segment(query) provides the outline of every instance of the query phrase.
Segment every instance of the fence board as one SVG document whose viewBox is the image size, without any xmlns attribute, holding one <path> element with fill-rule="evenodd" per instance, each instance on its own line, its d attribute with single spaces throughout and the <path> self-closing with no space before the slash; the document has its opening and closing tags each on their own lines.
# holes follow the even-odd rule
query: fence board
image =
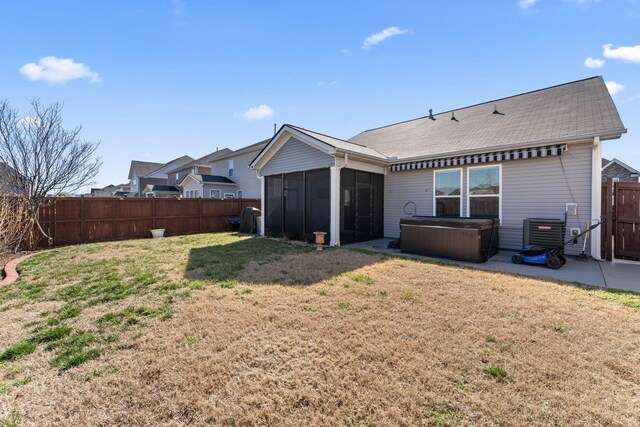
<svg viewBox="0 0 640 427">
<path fill-rule="evenodd" d="M 190 199 L 116 198 L 72 197 L 52 199 L 52 203 L 41 209 L 40 215 L 41 225 L 54 239 L 54 245 L 61 245 L 149 237 L 151 228 L 164 228 L 166 236 L 185 234 L 226 231 L 231 229 L 229 219 L 240 215 L 241 210 L 246 207 L 260 207 L 260 199 Z M 41 245 L 46 245 L 47 241 L 42 240 Z"/>
</svg>

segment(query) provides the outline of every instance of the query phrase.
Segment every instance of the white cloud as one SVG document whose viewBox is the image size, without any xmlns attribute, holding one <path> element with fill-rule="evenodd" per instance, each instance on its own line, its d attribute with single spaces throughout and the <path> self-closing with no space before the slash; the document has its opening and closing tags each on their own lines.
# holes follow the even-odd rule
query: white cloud
<svg viewBox="0 0 640 427">
<path fill-rule="evenodd" d="M 248 110 L 242 113 L 234 113 L 234 118 L 241 118 L 247 121 L 259 120 L 271 117 L 275 114 L 275 110 L 270 106 L 265 104 L 261 104 L 261 105 L 254 107 L 249 108 Z"/>
<path fill-rule="evenodd" d="M 35 128 L 41 126 L 43 122 L 40 119 L 32 117 L 27 116 L 22 118 L 18 121 L 18 125 L 24 128 Z"/>
<path fill-rule="evenodd" d="M 387 39 L 393 36 L 405 34 L 409 32 L 408 30 L 402 29 L 396 26 L 394 26 L 385 29 L 377 33 L 371 35 L 365 39 L 361 48 L 365 50 L 369 50 L 373 46 L 374 46 Z"/>
<path fill-rule="evenodd" d="M 41 58 L 37 63 L 28 63 L 19 68 L 21 74 L 31 81 L 43 81 L 47 83 L 58 84 L 64 84 L 71 80 L 80 79 L 87 79 L 92 83 L 97 83 L 102 81 L 98 74 L 94 72 L 85 64 L 76 62 L 72 59 L 68 58 L 60 58 L 53 56 L 46 56 Z"/>
<path fill-rule="evenodd" d="M 597 59 L 589 57 L 584 61 L 584 66 L 588 68 L 599 69 L 603 67 L 605 63 L 605 60 Z"/>
<path fill-rule="evenodd" d="M 614 81 L 605 81 L 605 83 L 611 95 L 615 95 L 621 91 L 625 88 L 625 86 Z"/>
<path fill-rule="evenodd" d="M 640 45 L 632 46 L 622 46 L 614 48 L 612 44 L 605 44 L 603 47 L 603 54 L 606 58 L 617 59 L 625 61 L 625 62 L 640 63 Z"/>
<path fill-rule="evenodd" d="M 539 0 L 519 0 L 518 2 L 519 6 L 521 9 L 526 11 L 528 10 L 535 5 L 538 1 Z"/>
<path fill-rule="evenodd" d="M 332 81 L 321 81 L 316 84 L 319 86 L 333 86 L 338 84 L 338 81 L 334 81 L 336 80 Z"/>
</svg>

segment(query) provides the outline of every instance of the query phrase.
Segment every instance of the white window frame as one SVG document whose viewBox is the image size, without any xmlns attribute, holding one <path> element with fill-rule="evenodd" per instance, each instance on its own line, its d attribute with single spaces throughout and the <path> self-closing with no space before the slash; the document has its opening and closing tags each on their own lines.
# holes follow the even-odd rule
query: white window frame
<svg viewBox="0 0 640 427">
<path fill-rule="evenodd" d="M 498 218 L 502 224 L 503 205 L 503 201 L 502 192 L 503 194 L 502 164 L 489 164 L 491 165 L 473 166 L 467 167 L 467 182 L 466 201 L 467 207 L 466 212 L 466 216 L 470 218 L 470 197 L 499 197 L 499 213 Z M 499 173 L 499 192 L 497 195 L 493 194 L 489 195 L 470 195 L 470 171 L 475 169 L 479 169 L 496 168 L 497 166 Z"/>
<path fill-rule="evenodd" d="M 194 198 L 198 198 L 200 197 L 199 194 L 199 190 L 195 189 L 197 190 L 193 190 Z"/>
<path fill-rule="evenodd" d="M 228 162 L 228 175 L 229 177 L 233 177 L 234 175 L 234 159 L 229 159 Z"/>
<path fill-rule="evenodd" d="M 221 190 L 219 189 L 210 189 L 210 198 L 219 199 L 221 198 Z M 217 192 L 217 196 L 214 196 L 214 192 Z"/>
<path fill-rule="evenodd" d="M 235 199 L 235 194 L 233 193 L 224 193 L 223 198 L 226 199 Z"/>
<path fill-rule="evenodd" d="M 436 205 L 437 198 L 450 198 L 459 197 L 460 201 L 460 212 L 459 217 L 463 217 L 463 208 L 462 204 L 463 200 L 462 196 L 464 191 L 463 182 L 463 177 L 464 173 L 463 168 L 451 168 L 447 169 L 442 169 L 434 170 L 433 175 L 433 198 L 432 202 L 433 206 L 433 216 L 436 217 L 437 215 L 437 203 Z M 440 172 L 452 172 L 455 171 L 460 171 L 460 195 L 456 196 L 436 196 L 436 174 Z"/>
<path fill-rule="evenodd" d="M 237 190 L 237 197 L 238 199 L 242 199 L 243 197 L 243 190 Z"/>
<path fill-rule="evenodd" d="M 175 176 L 175 181 L 176 185 L 179 184 L 179 173 L 176 173 Z"/>
</svg>

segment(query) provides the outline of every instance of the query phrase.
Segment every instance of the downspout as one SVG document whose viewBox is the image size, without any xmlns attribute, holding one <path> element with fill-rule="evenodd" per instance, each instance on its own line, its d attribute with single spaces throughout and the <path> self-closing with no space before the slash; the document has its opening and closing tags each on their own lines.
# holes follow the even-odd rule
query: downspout
<svg viewBox="0 0 640 427">
<path fill-rule="evenodd" d="M 261 205 L 260 212 L 261 210 L 260 217 L 260 231 L 259 235 L 263 237 L 265 236 L 265 218 L 266 210 L 265 187 L 265 178 L 261 174 L 259 169 L 255 169 L 256 175 L 260 182 L 260 192 L 261 196 L 260 197 Z"/>
<path fill-rule="evenodd" d="M 592 158 L 592 183 L 591 206 L 591 217 L 592 221 L 599 220 L 602 214 L 601 210 L 602 189 L 601 191 L 602 185 L 601 181 L 602 177 L 601 163 L 602 153 L 602 149 L 601 142 L 599 137 L 594 137 L 593 141 Z M 601 260 L 601 232 L 599 229 L 595 229 L 590 233 L 591 239 L 591 256 L 597 260 Z"/>
<path fill-rule="evenodd" d="M 340 242 L 339 238 L 340 228 L 340 171 L 348 165 L 348 153 L 345 153 L 344 162 L 341 166 L 337 165 L 338 161 L 336 156 L 335 161 L 335 166 L 330 168 L 331 201 L 330 202 L 330 213 L 331 217 L 330 224 L 330 246 L 340 246 Z"/>
</svg>

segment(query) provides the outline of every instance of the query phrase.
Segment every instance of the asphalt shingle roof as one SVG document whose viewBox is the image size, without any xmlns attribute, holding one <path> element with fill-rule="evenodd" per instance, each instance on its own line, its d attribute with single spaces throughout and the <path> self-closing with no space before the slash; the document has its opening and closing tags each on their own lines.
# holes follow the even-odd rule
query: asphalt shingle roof
<svg viewBox="0 0 640 427">
<path fill-rule="evenodd" d="M 139 178 L 144 178 L 152 172 L 160 168 L 165 165 L 162 163 L 158 163 L 141 161 L 133 160 L 130 167 L 129 179 L 133 178 L 132 177 L 132 173 L 134 170 Z"/>
<path fill-rule="evenodd" d="M 160 185 L 157 184 L 149 186 L 152 193 L 153 192 L 173 192 L 180 193 L 180 191 L 177 187 L 168 185 Z"/>
<path fill-rule="evenodd" d="M 407 158 L 437 156 L 481 149 L 499 149 L 521 144 L 543 142 L 559 139 L 610 133 L 623 133 L 625 129 L 602 77 L 595 77 L 454 110 L 456 121 L 451 120 L 452 111 L 434 114 L 435 121 L 425 117 L 362 132 L 351 138 L 349 142 L 368 147 L 388 157 Z M 494 107 L 501 113 L 493 115 Z"/>
<path fill-rule="evenodd" d="M 375 149 L 353 141 L 347 141 L 312 131 L 292 125 L 286 125 L 301 132 L 317 140 L 344 151 L 356 153 L 384 160 L 386 160 L 386 157 Z"/>
<path fill-rule="evenodd" d="M 238 184 L 232 180 L 228 178 L 223 176 L 207 175 L 192 175 L 201 181 L 207 183 L 215 183 L 234 184 Z"/>
</svg>

